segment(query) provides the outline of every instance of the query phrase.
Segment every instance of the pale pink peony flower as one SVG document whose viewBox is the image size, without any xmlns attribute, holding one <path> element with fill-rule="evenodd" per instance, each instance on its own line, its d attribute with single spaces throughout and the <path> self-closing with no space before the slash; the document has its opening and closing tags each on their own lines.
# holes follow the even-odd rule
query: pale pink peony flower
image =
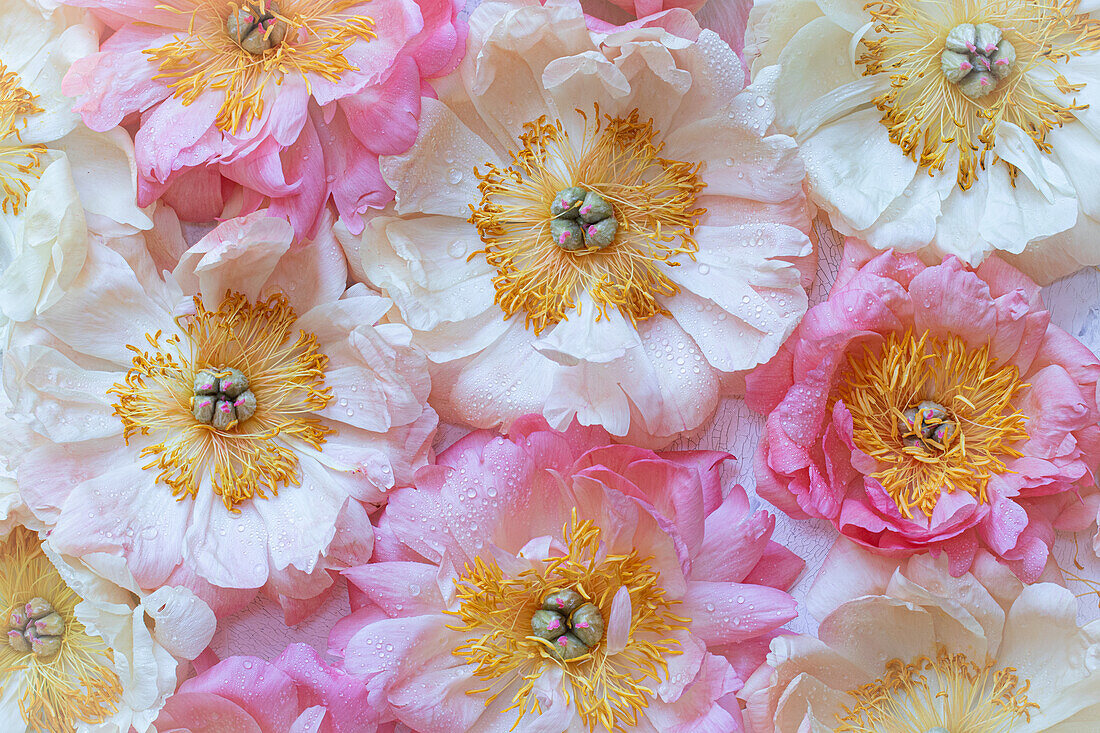
<svg viewBox="0 0 1100 733">
<path fill-rule="evenodd" d="M 564 433 L 552 431 L 542 417 L 518 418 L 507 438 L 484 431 L 469 434 L 442 453 L 436 465 L 418 471 L 415 487 L 395 492 L 378 524 L 375 562 L 345 571 L 352 589 L 353 613 L 334 627 L 329 644 L 351 674 L 364 676 L 372 704 L 388 707 L 399 722 L 421 732 L 606 730 L 743 730 L 735 695 L 782 625 L 796 616 L 795 603 L 785 591 L 803 569 L 802 560 L 770 540 L 775 517 L 751 510 L 744 490 L 736 486 L 723 498 L 718 473 L 729 455 L 707 451 L 658 453 L 626 445 L 610 445 L 603 429 L 572 426 Z"/>
<path fill-rule="evenodd" d="M 207 733 L 231 731 L 246 733 L 368 733 L 376 730 L 375 720 L 377 716 L 368 703 L 361 685 L 341 671 L 325 664 L 314 649 L 304 644 L 289 645 L 274 662 L 247 656 L 229 657 L 182 683 L 164 707 L 155 723 L 158 733 Z"/>
<path fill-rule="evenodd" d="M 518 0 L 482 3 L 471 16 L 470 50 L 457 71 L 439 84 L 441 99 L 427 101 L 417 142 L 407 153 L 382 158 L 383 175 L 397 193 L 394 207 L 370 218 L 361 237 L 336 226 L 354 273 L 395 301 L 391 317 L 407 324 L 431 361 L 434 407 L 450 422 L 503 430 L 519 416 L 539 411 L 558 430 L 573 422 L 600 426 L 630 442 L 657 448 L 702 425 L 713 413 L 722 393 L 742 387 L 744 373 L 772 356 L 806 310 L 806 287 L 814 262 L 802 164 L 790 137 L 769 134 L 772 88 L 766 77 L 746 89 L 742 65 L 730 47 L 680 9 L 607 31 L 592 29 L 576 0 Z"/>
<path fill-rule="evenodd" d="M 816 637 L 788 635 L 774 640 L 766 663 L 749 680 L 740 694 L 747 703 L 745 718 L 754 733 L 852 733 L 859 731 L 1066 733 L 1100 730 L 1100 620 L 1079 627 L 1074 593 L 1054 581 L 1025 586 L 987 552 L 978 551 L 971 570 L 954 577 L 945 557 L 934 559 L 927 555 L 891 560 L 867 552 L 841 537 L 831 550 L 806 599 L 807 611 L 821 621 Z"/>
<path fill-rule="evenodd" d="M 360 226 L 358 213 L 386 204 L 394 195 L 379 174 L 378 155 L 403 152 L 415 141 L 422 94 L 433 94 L 425 81 L 453 70 L 464 52 L 466 27 L 456 16 L 462 4 L 446 0 L 252 0 L 235 4 L 204 0 L 125 0 L 72 0 L 72 4 L 87 7 L 115 31 L 96 52 L 75 62 L 65 78 L 64 92 L 77 98 L 76 109 L 90 128 L 104 131 L 124 122 L 135 124 L 140 203 L 147 205 L 163 195 L 185 220 L 206 221 L 227 212 L 245 214 L 267 205 L 275 215 L 287 215 L 299 235 L 313 235 L 329 197 L 352 229 Z"/>
<path fill-rule="evenodd" d="M 748 405 L 769 415 L 756 462 L 759 493 L 795 518 L 827 518 L 846 536 L 876 551 L 902 556 L 930 550 L 950 555 L 952 573 L 966 572 L 980 546 L 988 549 L 1028 582 L 1042 572 L 1057 529 L 1085 529 L 1096 515 L 1095 468 L 1100 458 L 1097 393 L 1100 362 L 1090 350 L 1050 322 L 1035 282 L 995 257 L 973 271 L 952 256 L 928 268 L 914 255 L 877 252 L 850 238 L 839 276 L 827 301 L 812 308 L 777 356 L 748 377 Z"/>
<path fill-rule="evenodd" d="M 50 539 L 61 552 L 79 556 L 92 551 L 124 556 L 142 589 L 171 584 L 189 586 L 220 613 L 249 600 L 259 588 L 278 599 L 292 620 L 333 583 L 328 572 L 365 562 L 374 541 L 367 513 L 428 461 L 437 416 L 425 403 L 430 386 L 423 356 L 410 347 L 408 329 L 396 324 L 375 325 L 390 303 L 358 286 L 346 290 L 346 263 L 332 237 L 292 248 L 290 224 L 260 213 L 223 223 L 184 254 L 176 268 L 162 278 L 140 242 L 119 242 L 116 249 L 92 243 L 84 268 L 65 297 L 32 323 L 15 325 L 4 358 L 5 387 L 14 404 L 12 415 L 35 431 L 37 440 L 18 465 L 18 486 L 31 513 L 51 528 Z"/>
</svg>

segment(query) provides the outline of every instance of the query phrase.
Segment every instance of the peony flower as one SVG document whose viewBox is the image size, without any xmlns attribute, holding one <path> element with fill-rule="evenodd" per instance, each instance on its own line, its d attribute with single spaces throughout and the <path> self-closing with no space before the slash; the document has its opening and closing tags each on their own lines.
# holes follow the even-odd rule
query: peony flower
<svg viewBox="0 0 1100 733">
<path fill-rule="evenodd" d="M 1100 361 L 1089 349 L 1052 324 L 1034 283 L 995 257 L 973 271 L 951 256 L 938 266 L 926 267 L 913 255 L 879 254 L 857 241 L 848 240 L 843 265 L 828 300 L 812 308 L 777 356 L 748 377 L 748 405 L 768 417 L 756 462 L 758 493 L 795 518 L 818 517 L 831 521 L 844 536 L 879 552 L 899 556 L 928 551 L 948 553 L 955 575 L 969 569 L 980 546 L 1007 562 L 1025 582 L 1033 582 L 1045 566 L 1056 529 L 1085 529 L 1096 515 L 1095 468 L 1100 460 L 1100 413 L 1096 390 Z"/>
<path fill-rule="evenodd" d="M 757 1 L 750 17 L 746 52 L 756 76 L 776 64 L 776 128 L 797 138 L 806 164 L 811 197 L 828 212 L 833 226 L 880 249 L 923 252 L 928 263 L 950 253 L 975 266 L 993 250 L 1020 256 L 1011 260 L 1042 284 L 1100 260 L 1100 191 L 1095 188 L 1092 162 L 1100 153 L 1100 141 L 1094 136 L 1098 115 L 1100 27 L 1091 5 L 1072 0 L 884 0 L 868 3 L 803 0 Z"/>
<path fill-rule="evenodd" d="M 273 663 L 255 657 L 237 656 L 224 660 L 181 684 L 176 694 L 169 699 L 156 722 L 159 733 L 206 733 L 210 731 L 242 731 L 304 733 L 364 733 L 375 730 L 374 713 L 368 705 L 362 687 L 344 673 L 325 664 L 314 649 L 304 644 L 292 644 Z"/>
<path fill-rule="evenodd" d="M 332 585 L 328 571 L 360 563 L 370 556 L 373 535 L 366 512 L 384 501 L 387 489 L 407 482 L 428 457 L 437 417 L 424 403 L 430 387 L 423 357 L 410 348 L 408 330 L 400 325 L 375 325 L 390 304 L 359 286 L 347 290 L 343 255 L 331 238 L 291 247 L 292 231 L 286 221 L 256 215 L 223 223 L 183 255 L 178 267 L 161 280 L 145 250 L 94 246 L 71 292 L 32 324 L 16 327 L 5 360 L 5 384 L 17 419 L 26 422 L 42 440 L 21 461 L 17 480 L 31 512 L 52 528 L 51 541 L 65 553 L 105 552 L 125 556 L 141 588 L 175 584 L 191 587 L 220 611 L 247 602 L 260 587 L 279 599 L 292 619 L 310 610 L 304 603 Z"/>
<path fill-rule="evenodd" d="M 116 32 L 95 52 L 77 60 L 65 78 L 65 92 L 77 98 L 76 109 L 91 129 L 109 129 L 125 121 L 135 123 L 140 202 L 149 203 L 164 195 L 185 220 L 205 221 L 227 212 L 249 213 L 267 204 L 273 215 L 288 216 L 299 236 L 314 235 L 329 197 L 353 229 L 361 225 L 355 214 L 392 201 L 392 192 L 378 174 L 378 155 L 405 151 L 415 138 L 422 93 L 432 94 L 425 80 L 450 72 L 463 54 L 466 29 L 456 16 L 462 4 L 445 0 L 252 0 L 242 3 L 189 0 L 126 2 L 72 0 L 71 4 L 87 6 Z"/>
<path fill-rule="evenodd" d="M 0 723 L 5 733 L 122 733 L 150 731 L 159 710 L 175 689 L 179 662 L 197 657 L 211 640 L 216 622 L 213 612 L 188 589 L 166 586 L 146 595 L 117 557 L 94 552 L 79 559 L 62 555 L 27 529 L 18 525 L 0 544 L 0 625 L 6 635 L 0 653 Z"/>
<path fill-rule="evenodd" d="M 723 380 L 770 358 L 805 310 L 806 297 L 798 268 L 811 254 L 800 164 L 790 138 L 764 135 L 772 116 L 766 85 L 742 91 L 740 60 L 713 33 L 702 31 L 694 42 L 656 27 L 637 27 L 606 34 L 588 30 L 579 5 L 569 0 L 538 2 L 484 3 L 472 14 L 470 50 L 459 72 L 441 84 L 441 101 L 427 100 L 418 142 L 407 154 L 383 157 L 382 172 L 397 194 L 396 210 L 371 218 L 361 239 L 338 225 L 338 234 L 356 273 L 395 301 L 392 316 L 409 325 L 433 365 L 433 404 L 446 420 L 482 427 L 506 426 L 521 414 L 540 412 L 560 429 L 575 419 L 646 444 L 666 443 L 677 433 L 698 427 L 715 409 Z"/>
<path fill-rule="evenodd" d="M 735 486 L 723 498 L 718 473 L 728 455 L 703 451 L 659 454 L 625 445 L 609 445 L 606 431 L 573 425 L 564 433 L 552 432 L 540 416 L 517 419 L 506 439 L 485 431 L 468 434 L 441 454 L 436 465 L 418 471 L 415 487 L 394 492 L 377 528 L 376 561 L 346 571 L 354 610 L 330 634 L 330 647 L 350 673 L 363 677 L 373 703 L 413 730 L 446 733 L 457 731 L 743 730 L 734 694 L 760 661 L 774 630 L 796 616 L 795 603 L 785 591 L 802 570 L 803 561 L 770 540 L 775 517 L 750 510 L 744 489 Z"/>
<path fill-rule="evenodd" d="M 862 733 L 868 731 L 966 731 L 1027 733 L 1100 730 L 1100 621 L 1078 628 L 1075 596 L 1061 585 L 1047 582 L 1025 587 L 989 555 L 980 551 L 971 572 L 953 578 L 944 561 L 922 556 L 892 561 L 872 556 L 841 538 L 831 551 L 807 598 L 808 609 L 821 620 L 818 636 L 783 636 L 773 640 L 767 663 L 754 674 L 741 694 L 747 702 L 745 716 L 756 733 Z"/>
<path fill-rule="evenodd" d="M 11 31 L 0 36 L 0 319 L 26 320 L 58 300 L 80 271 L 90 229 L 93 234 L 119 236 L 150 228 L 153 222 L 135 204 L 133 145 L 125 130 L 106 128 L 100 134 L 80 126 L 78 116 L 70 111 L 71 101 L 61 93 L 61 79 L 74 55 L 93 51 L 97 34 L 83 11 L 70 8 L 47 10 L 28 0 L 9 0 L 0 7 L 0 22 Z"/>
</svg>

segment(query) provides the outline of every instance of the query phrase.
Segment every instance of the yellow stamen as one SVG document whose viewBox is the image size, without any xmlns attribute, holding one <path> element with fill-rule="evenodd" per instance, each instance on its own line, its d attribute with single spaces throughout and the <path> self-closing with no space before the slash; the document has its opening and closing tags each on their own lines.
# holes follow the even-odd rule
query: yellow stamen
<svg viewBox="0 0 1100 733">
<path fill-rule="evenodd" d="M 287 27 L 285 40 L 259 55 L 246 51 L 226 31 L 227 19 L 251 4 L 220 0 L 173 0 L 172 4 L 158 5 L 158 9 L 190 16 L 187 31 L 178 33 L 167 45 L 143 51 L 160 66 L 154 79 L 163 80 L 184 105 L 189 105 L 208 90 L 224 91 L 225 98 L 214 124 L 223 131 L 237 132 L 242 124 L 246 130 L 263 114 L 267 95 L 288 76 L 300 76 L 309 85 L 311 76 L 336 84 L 344 73 L 360 70 L 345 58 L 344 52 L 357 41 L 376 38 L 373 19 L 351 11 L 367 0 L 289 0 L 280 3 L 273 15 Z M 266 0 L 259 0 L 254 6 L 266 11 Z"/>
<path fill-rule="evenodd" d="M 1024 387 L 1014 366 L 999 366 L 987 347 L 970 350 L 958 336 L 942 339 L 923 333 L 919 338 L 910 332 L 889 334 L 879 349 L 865 348 L 862 356 L 849 356 L 849 369 L 837 393 L 853 417 L 853 438 L 858 448 L 878 461 L 879 469 L 873 474 L 906 517 L 911 518 L 914 507 L 930 517 L 942 492 L 966 491 L 984 504 L 989 477 L 1006 471 L 1005 460 L 1021 455 L 1014 444 L 1027 438 L 1024 415 L 1014 408 L 1013 400 Z M 949 445 L 936 450 L 903 445 L 901 425 L 905 410 L 923 400 L 936 401 L 952 411 L 958 432 Z"/>
<path fill-rule="evenodd" d="M 228 509 L 255 496 L 267 498 L 266 490 L 277 496 L 279 485 L 300 485 L 297 454 L 285 444 L 288 438 L 319 449 L 333 429 L 305 414 L 320 411 L 333 397 L 323 383 L 328 357 L 320 353 L 315 335 L 303 331 L 291 342 L 297 316 L 283 293 L 255 303 L 238 293 L 228 293 L 218 309 L 209 312 L 195 296 L 195 314 L 176 319 L 181 335 L 164 336 L 160 333 L 146 335 L 153 351 L 128 346 L 136 355 L 123 383 L 115 384 L 108 392 L 119 396 L 114 412 L 122 421 L 127 444 L 136 435 L 156 435 L 161 441 L 143 448 L 140 455 L 155 457 L 145 468 L 160 469 L 156 480 L 164 482 L 177 497 L 195 496 L 202 477 L 208 474 L 213 489 Z M 194 418 L 191 406 L 195 373 L 205 368 L 217 371 L 234 367 L 244 373 L 257 400 L 256 412 L 245 422 L 221 431 Z"/>
<path fill-rule="evenodd" d="M 11 145 L 10 142 L 20 142 L 20 130 L 25 124 L 27 115 L 35 114 L 43 111 L 34 101 L 38 98 L 20 85 L 19 77 L 0 61 L 0 190 L 2 194 L 0 201 L 0 211 L 18 215 L 25 203 L 32 184 L 41 175 L 41 159 L 47 149 L 41 144 L 23 145 Z"/>
<path fill-rule="evenodd" d="M 929 172 L 942 170 L 953 147 L 959 155 L 958 186 L 965 191 L 974 183 L 994 145 L 996 125 L 1003 120 L 1023 129 L 1045 153 L 1052 149 L 1045 141 L 1048 131 L 1070 120 L 1084 107 L 1076 104 L 1063 105 L 1050 101 L 1033 81 L 1037 71 L 1052 78 L 1057 89 L 1068 96 L 1081 90 L 1069 83 L 1058 69 L 1058 64 L 1084 52 L 1100 49 L 1100 23 L 1078 13 L 1079 0 L 875 0 L 866 6 L 873 19 L 875 35 L 862 39 L 867 51 L 858 59 L 865 75 L 888 74 L 892 88 L 875 99 L 892 141 Z M 986 96 L 977 101 L 966 96 L 944 74 L 939 63 L 949 31 L 961 23 L 987 23 L 1000 28 L 1017 53 L 1013 70 Z"/>
<path fill-rule="evenodd" d="M 482 198 L 470 217 L 486 247 L 470 257 L 483 254 L 498 273 L 493 279 L 497 301 L 508 319 L 522 309 L 526 324 L 537 332 L 568 317 L 582 292 L 589 292 L 602 319 L 608 307 L 615 307 L 634 323 L 669 311 L 657 300 L 680 292 L 664 268 L 678 266 L 677 256 L 693 257 L 698 248 L 694 235 L 696 223 L 705 210 L 695 205 L 705 184 L 699 179 L 700 163 L 687 163 L 659 157 L 664 144 L 655 142 L 657 131 L 634 110 L 626 118 L 601 116 L 597 106 L 593 121 L 577 109 L 584 122 L 582 141 L 571 140 L 561 121 L 550 122 L 546 117 L 525 124 L 518 152 L 510 152 L 512 164 L 503 169 L 489 162 L 484 173 L 475 170 Z M 612 204 L 619 229 L 613 243 L 599 250 L 564 251 L 550 237 L 551 205 L 559 191 L 575 186 L 596 192 Z"/>
<path fill-rule="evenodd" d="M 32 733 L 54 733 L 73 730 L 78 721 L 93 725 L 101 723 L 115 713 L 122 694 L 121 682 L 113 669 L 113 654 L 98 636 L 91 636 L 75 616 L 75 607 L 82 599 L 65 584 L 57 570 L 44 554 L 36 535 L 18 526 L 0 547 L 0 620 L 6 625 L 11 614 L 32 598 L 44 598 L 66 622 L 60 650 L 55 656 L 46 658 L 17 652 L 3 639 L 0 645 L 0 692 L 7 685 L 25 684 L 25 690 L 19 701 L 20 712 Z"/>
<path fill-rule="evenodd" d="M 534 684 L 547 664 L 561 667 L 569 684 L 564 693 L 573 700 L 584 723 L 592 731 L 598 726 L 608 731 L 634 728 L 660 681 L 667 675 L 666 656 L 682 654 L 679 642 L 670 636 L 688 622 L 670 612 L 676 601 L 666 598 L 659 576 L 635 550 L 627 555 L 607 555 L 600 547 L 601 530 L 590 521 L 578 521 L 575 509 L 571 523 L 562 529 L 568 550 L 564 556 L 547 559 L 541 567 L 521 572 L 514 578 L 506 577 L 495 561 L 476 558 L 473 568 L 467 565 L 457 588 L 458 611 L 449 612 L 462 622 L 451 627 L 472 637 L 453 650 L 454 655 L 475 666 L 474 675 L 490 683 L 469 695 L 490 693 L 486 705 L 515 683 L 520 683 L 505 711 L 517 710 L 517 723 L 528 712 L 539 712 L 539 704 L 533 692 Z M 610 619 L 611 603 L 617 591 L 624 586 L 630 594 L 633 615 L 626 650 L 608 656 L 605 637 L 590 653 L 563 662 L 554 655 L 547 641 L 531 634 L 531 618 L 549 592 L 571 587 L 598 607 L 604 619 Z"/>
<path fill-rule="evenodd" d="M 1013 668 L 995 669 L 995 662 L 990 660 L 980 665 L 971 661 L 963 654 L 949 654 L 942 645 L 934 658 L 923 656 L 908 664 L 897 658 L 888 662 L 882 678 L 847 692 L 856 702 L 844 708 L 844 715 L 837 714 L 838 726 L 835 733 L 921 733 L 939 727 L 955 733 L 1008 733 L 1018 721 L 1030 721 L 1031 713 L 1039 709 L 1039 705 L 1026 699 L 1031 681 L 1021 681 Z"/>
</svg>

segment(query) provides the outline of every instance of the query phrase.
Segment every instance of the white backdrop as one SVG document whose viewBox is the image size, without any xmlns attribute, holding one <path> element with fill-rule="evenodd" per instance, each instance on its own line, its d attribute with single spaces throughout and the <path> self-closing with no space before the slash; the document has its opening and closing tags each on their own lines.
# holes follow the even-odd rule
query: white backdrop
<svg viewBox="0 0 1100 733">
<path fill-rule="evenodd" d="M 807 568 L 791 592 L 800 604 L 837 533 L 828 523 L 820 520 L 794 521 L 755 495 L 752 459 L 765 420 L 747 409 L 742 398 L 725 398 L 711 420 L 697 438 L 680 440 L 674 447 L 724 450 L 738 457 L 738 464 L 726 475 L 726 487 L 738 482 L 747 489 L 758 507 L 770 508 L 777 516 L 775 539 L 805 559 Z M 279 606 L 261 598 L 220 625 L 212 649 L 222 658 L 234 654 L 247 654 L 274 659 L 288 643 L 307 642 L 324 653 L 328 631 L 339 618 L 351 611 L 345 590 L 339 587 L 313 617 L 292 629 L 284 626 Z M 1082 341 L 1095 352 L 1100 353 L 1100 271 L 1091 268 L 1054 283 L 1043 291 L 1054 322 Z M 819 220 L 815 224 L 820 243 L 818 276 L 810 295 L 811 306 L 824 299 L 835 278 L 840 260 L 840 237 Z M 1080 559 L 1085 568 L 1080 575 L 1100 582 L 1100 563 L 1091 551 L 1091 533 L 1080 535 Z M 1100 617 L 1098 599 L 1083 584 L 1070 582 L 1069 587 L 1080 595 L 1080 617 L 1082 621 Z M 1054 554 L 1061 567 L 1073 571 L 1074 537 L 1066 533 L 1058 539 Z M 438 452 L 467 432 L 455 426 L 442 425 L 435 445 Z M 816 630 L 816 621 L 802 614 L 787 626 L 793 631 L 811 633 Z"/>
</svg>

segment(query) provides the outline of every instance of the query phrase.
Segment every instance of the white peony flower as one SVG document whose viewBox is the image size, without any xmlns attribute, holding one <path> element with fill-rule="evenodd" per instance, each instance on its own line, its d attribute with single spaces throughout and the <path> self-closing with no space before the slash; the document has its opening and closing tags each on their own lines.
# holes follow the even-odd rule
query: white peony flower
<svg viewBox="0 0 1100 733">
<path fill-rule="evenodd" d="M 883 731 L 913 733 L 1079 733 L 1100 730 L 1100 620 L 1079 628 L 1075 594 L 1054 582 L 1041 582 L 1027 587 L 988 553 L 980 552 L 971 572 L 952 578 L 945 554 L 936 560 L 925 554 L 902 561 L 868 553 L 842 538 L 831 550 L 806 600 L 809 611 L 821 621 L 817 636 L 781 636 L 773 640 L 768 660 L 752 676 L 738 695 L 747 702 L 746 719 L 754 733 L 866 733 Z"/>
<path fill-rule="evenodd" d="M 811 255 L 808 212 L 802 189 L 803 170 L 790 137 L 765 135 L 773 115 L 766 80 L 745 91 L 739 58 L 714 33 L 696 28 L 685 39 L 651 24 L 605 33 L 590 31 L 576 1 L 484 3 L 472 15 L 469 47 L 462 67 L 440 85 L 440 101 L 425 99 L 417 144 L 404 155 L 383 157 L 382 172 L 396 193 L 396 214 L 374 216 L 360 239 L 336 228 L 355 271 L 394 300 L 392 316 L 408 324 L 433 365 L 433 403 L 446 419 L 481 427 L 506 426 L 518 415 L 537 411 L 560 429 L 574 418 L 644 443 L 659 444 L 698 426 L 715 410 L 724 380 L 770 358 L 806 310 L 806 296 L 798 267 Z"/>
<path fill-rule="evenodd" d="M 163 587 L 148 595 L 140 590 L 120 557 L 96 553 L 80 559 L 61 555 L 26 528 L 17 525 L 0 545 L 0 623 L 5 633 L 0 650 L 0 729 L 7 733 L 146 733 L 176 686 L 179 662 L 197 657 L 211 640 L 216 622 L 213 612 L 187 588 Z"/>
<path fill-rule="evenodd" d="M 49 527 L 52 545 L 78 557 L 95 551 L 124 556 L 140 587 L 152 590 L 166 584 L 190 587 L 221 614 L 247 603 L 261 588 L 281 602 L 291 620 L 313 610 L 309 603 L 333 586 L 330 571 L 363 562 L 372 554 L 373 534 L 367 514 L 428 461 L 437 418 L 426 402 L 430 387 L 424 356 L 411 347 L 409 330 L 398 324 L 376 324 L 391 304 L 359 285 L 348 290 L 345 258 L 332 236 L 294 245 L 289 222 L 259 213 L 224 222 L 184 253 L 175 269 L 160 276 L 148 251 L 134 238 L 113 240 L 111 247 L 92 242 L 84 267 L 65 297 L 29 323 L 15 323 L 4 359 L 4 386 L 14 405 L 11 416 L 34 431 L 34 442 L 18 464 L 19 490 L 36 520 Z"/>
<path fill-rule="evenodd" d="M 73 60 L 96 50 L 98 45 L 96 30 L 84 11 L 66 6 L 47 9 L 29 0 L 0 0 L 0 315 L 16 320 L 26 320 L 55 302 L 73 282 L 85 258 L 88 235 L 121 236 L 152 227 L 151 219 L 135 203 L 136 171 L 132 141 L 121 127 L 103 134 L 89 131 L 71 110 L 72 100 L 61 94 L 61 80 Z"/>
<path fill-rule="evenodd" d="M 1096 2 L 1071 0 L 796 0 L 764 0 L 752 9 L 746 49 L 756 79 L 779 71 L 776 87 L 776 128 L 797 138 L 806 164 L 811 197 L 829 213 L 833 226 L 880 249 L 921 250 L 932 262 L 949 253 L 975 265 L 994 249 L 1004 251 L 1012 262 L 1042 283 L 1100 261 L 1100 188 L 1095 171 L 1100 155 L 1100 34 Z"/>
</svg>

